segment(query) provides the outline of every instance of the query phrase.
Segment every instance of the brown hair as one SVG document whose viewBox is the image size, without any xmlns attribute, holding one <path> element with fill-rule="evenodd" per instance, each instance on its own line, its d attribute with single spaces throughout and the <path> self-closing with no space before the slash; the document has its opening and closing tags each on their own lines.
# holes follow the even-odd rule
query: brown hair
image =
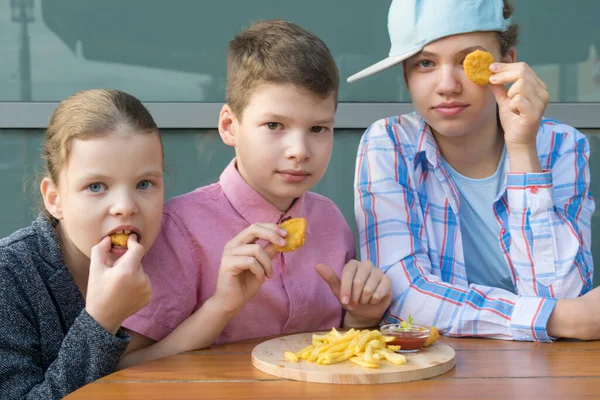
<svg viewBox="0 0 600 400">
<path fill-rule="evenodd" d="M 316 36 L 295 24 L 281 20 L 267 20 L 255 24 L 247 30 L 238 34 L 229 42 L 227 62 L 227 80 L 226 101 L 240 120 L 254 89 L 262 83 L 288 83 L 307 90 L 311 93 L 323 98 L 335 92 L 336 102 L 339 83 L 339 73 L 333 57 L 324 42 Z"/>
<path fill-rule="evenodd" d="M 45 134 L 43 149 L 43 175 L 50 178 L 57 185 L 59 174 L 68 159 L 70 141 L 75 138 L 80 139 L 103 135 L 121 129 L 125 129 L 138 132 L 158 133 L 158 127 L 149 112 L 139 100 L 133 96 L 124 92 L 116 90 L 95 89 L 81 91 L 62 101 L 54 112 Z"/>
<path fill-rule="evenodd" d="M 517 45 L 518 41 L 519 26 L 516 24 L 511 24 L 506 32 L 497 32 L 497 36 L 500 46 L 501 55 L 504 56 L 511 47 L 515 47 Z M 506 19 L 512 16 L 514 10 L 510 0 L 504 0 L 503 11 L 503 17 Z"/>
</svg>

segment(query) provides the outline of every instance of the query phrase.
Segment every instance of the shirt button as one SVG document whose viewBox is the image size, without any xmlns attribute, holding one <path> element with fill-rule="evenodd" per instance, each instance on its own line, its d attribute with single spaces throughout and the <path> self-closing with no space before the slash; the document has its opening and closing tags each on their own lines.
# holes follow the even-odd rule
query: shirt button
<svg viewBox="0 0 600 400">
<path fill-rule="evenodd" d="M 533 186 L 534 187 L 531 187 L 530 191 L 532 192 L 530 193 L 536 194 L 538 192 L 538 188 L 537 186 Z"/>
</svg>

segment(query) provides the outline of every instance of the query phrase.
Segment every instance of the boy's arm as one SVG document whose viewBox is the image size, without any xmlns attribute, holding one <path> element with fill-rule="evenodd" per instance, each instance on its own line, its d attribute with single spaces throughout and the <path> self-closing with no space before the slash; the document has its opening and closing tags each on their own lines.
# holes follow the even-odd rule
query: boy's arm
<svg viewBox="0 0 600 400">
<path fill-rule="evenodd" d="M 584 136 L 569 126 L 555 126 L 550 122 L 543 122 L 541 134 L 552 137 L 552 145 L 542 166 L 544 172 L 536 173 L 512 173 L 507 175 L 509 216 L 508 221 L 511 237 L 510 254 L 517 279 L 517 289 L 519 294 L 529 296 L 538 296 L 558 298 L 575 297 L 587 292 L 592 286 L 593 264 L 591 250 L 591 218 L 596 206 L 589 190 L 590 179 L 589 162 L 589 143 Z M 562 145 L 566 140 L 572 144 Z"/>
<path fill-rule="evenodd" d="M 501 289 L 475 285 L 469 287 L 454 285 L 442 281 L 439 271 L 435 273 L 430 259 L 426 233 L 416 192 L 410 188 L 409 182 L 412 177 L 412 165 L 406 165 L 396 145 L 393 128 L 374 124 L 364 135 L 359 149 L 355 188 L 355 210 L 360 239 L 362 259 L 369 259 L 392 279 L 392 302 L 383 319 L 388 322 L 396 322 L 411 315 L 420 323 L 434 325 L 447 334 L 455 336 L 483 336 L 507 339 L 549 341 L 546 325 L 556 301 L 537 297 L 521 297 Z M 452 258 L 445 261 L 445 254 L 439 254 L 441 262 L 453 262 Z M 451 245 L 452 239 L 447 237 L 447 243 Z"/>
<path fill-rule="evenodd" d="M 254 243 L 259 240 L 264 240 L 281 246 L 285 244 L 284 236 L 288 233 L 276 224 L 253 224 L 242 231 L 224 246 L 215 293 L 208 299 L 190 316 L 178 324 L 174 330 L 154 344 L 146 338 L 137 338 L 135 346 L 150 344 L 149 346 L 130 352 L 119 363 L 118 368 L 125 368 L 132 365 L 173 354 L 207 347 L 211 345 L 224 329 L 226 325 L 258 291 L 265 280 L 273 277 L 273 272 L 271 260 L 277 253 L 271 243 L 264 247 Z M 143 328 L 146 320 L 138 317 L 139 323 L 133 324 Z M 173 301 L 173 299 L 164 299 L 164 301 Z"/>
<path fill-rule="evenodd" d="M 158 342 L 139 334 L 132 333 L 132 350 L 127 352 L 116 368 L 121 369 L 152 360 L 181 352 L 209 347 L 216 339 L 229 321 L 235 314 L 225 312 L 215 302 L 214 298 L 210 298 L 193 314 L 183 322 L 171 333 L 165 338 Z"/>
</svg>

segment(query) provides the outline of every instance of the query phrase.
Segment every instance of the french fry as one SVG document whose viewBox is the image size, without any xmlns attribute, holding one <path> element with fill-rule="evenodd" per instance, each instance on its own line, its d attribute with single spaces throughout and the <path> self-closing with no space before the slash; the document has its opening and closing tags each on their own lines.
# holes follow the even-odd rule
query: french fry
<svg viewBox="0 0 600 400">
<path fill-rule="evenodd" d="M 371 363 L 365 361 L 359 357 L 353 357 L 349 359 L 351 360 L 350 361 L 361 366 L 369 368 L 375 368 L 379 367 L 379 365 Z"/>
<path fill-rule="evenodd" d="M 313 334 L 312 343 L 295 353 L 290 351 L 284 352 L 284 358 L 296 362 L 303 360 L 321 365 L 331 365 L 349 360 L 355 364 L 367 368 L 378 368 L 384 360 L 396 365 L 406 364 L 406 358 L 402 355 L 394 353 L 401 347 L 387 344 L 395 338 L 388 336 L 383 336 L 379 331 L 359 330 L 351 329 L 343 334 L 334 328 L 330 332 L 323 334 Z"/>
</svg>

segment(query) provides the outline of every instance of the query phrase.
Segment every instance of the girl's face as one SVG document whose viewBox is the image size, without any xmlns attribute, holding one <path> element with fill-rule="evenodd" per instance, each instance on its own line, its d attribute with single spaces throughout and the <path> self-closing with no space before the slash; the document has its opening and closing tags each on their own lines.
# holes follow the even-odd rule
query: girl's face
<svg viewBox="0 0 600 400">
<path fill-rule="evenodd" d="M 82 254 L 89 258 L 93 246 L 97 244 L 106 236 L 121 230 L 129 230 L 137 234 L 138 240 L 147 251 L 151 246 L 159 231 L 161 221 L 164 197 L 162 147 L 158 133 L 143 133 L 118 131 L 84 140 L 76 139 L 71 140 L 68 160 L 60 173 L 58 186 L 51 184 L 44 197 L 49 212 L 60 220 L 58 230 L 65 255 L 65 259 L 78 259 Z M 126 251 L 122 249 L 112 249 L 109 255 L 110 265 Z"/>
<path fill-rule="evenodd" d="M 497 62 L 514 62 L 514 51 L 509 52 L 502 60 L 499 43 L 494 32 L 474 32 L 456 35 L 440 39 L 426 46 L 420 53 L 407 59 L 404 66 L 408 88 L 416 110 L 437 134 L 447 137 L 454 137 L 479 133 L 491 128 L 496 129 L 496 102 L 493 94 L 488 86 L 479 86 L 469 80 L 464 73 L 463 62 L 466 55 L 477 49 L 489 51 Z"/>
</svg>

